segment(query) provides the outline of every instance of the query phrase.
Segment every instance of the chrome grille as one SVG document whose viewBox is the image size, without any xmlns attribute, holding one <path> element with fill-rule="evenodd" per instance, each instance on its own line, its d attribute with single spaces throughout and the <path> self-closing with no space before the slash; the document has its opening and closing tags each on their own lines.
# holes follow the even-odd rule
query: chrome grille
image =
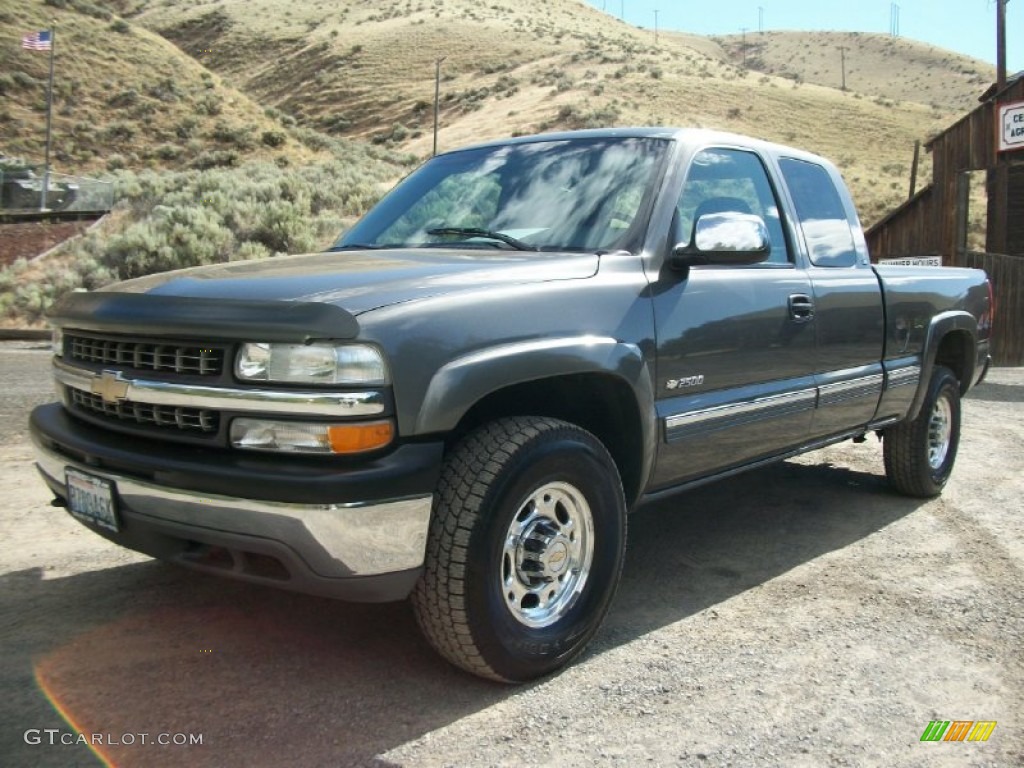
<svg viewBox="0 0 1024 768">
<path fill-rule="evenodd" d="M 223 371 L 224 353 L 222 349 L 211 347 L 201 347 L 179 342 L 147 342 L 75 335 L 66 335 L 65 340 L 68 353 L 73 360 L 96 365 L 115 365 L 122 368 L 190 375 L 219 376 Z"/>
<path fill-rule="evenodd" d="M 176 406 L 156 405 L 126 401 L 106 402 L 99 395 L 74 389 L 69 389 L 71 400 L 73 406 L 89 413 L 117 419 L 123 422 L 149 427 L 153 426 L 190 432 L 215 433 L 219 430 L 219 413 L 211 410 Z"/>
</svg>

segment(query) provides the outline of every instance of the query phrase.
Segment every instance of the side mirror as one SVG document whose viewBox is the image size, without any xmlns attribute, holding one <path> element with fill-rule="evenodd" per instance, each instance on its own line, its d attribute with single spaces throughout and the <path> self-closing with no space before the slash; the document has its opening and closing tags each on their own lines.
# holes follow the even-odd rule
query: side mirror
<svg viewBox="0 0 1024 768">
<path fill-rule="evenodd" d="M 770 256 L 771 251 L 767 227 L 759 216 L 733 212 L 723 212 L 703 215 L 695 222 L 690 244 L 679 243 L 673 249 L 671 259 L 672 266 L 681 270 L 696 265 L 747 265 L 762 262 Z"/>
</svg>

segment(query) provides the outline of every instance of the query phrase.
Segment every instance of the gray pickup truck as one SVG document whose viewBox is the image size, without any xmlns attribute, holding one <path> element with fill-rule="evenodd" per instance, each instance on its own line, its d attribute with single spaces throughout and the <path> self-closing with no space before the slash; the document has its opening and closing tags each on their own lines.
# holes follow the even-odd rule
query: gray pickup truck
<svg viewBox="0 0 1024 768">
<path fill-rule="evenodd" d="M 886 474 L 898 492 L 925 497 L 938 494 L 950 476 L 958 446 L 961 398 L 986 372 L 993 304 L 985 273 L 963 269 L 872 267 L 850 196 L 833 164 L 812 154 L 739 136 L 695 130 L 629 129 L 542 135 L 486 144 L 438 155 L 404 180 L 326 253 L 197 268 L 128 281 L 99 292 L 74 294 L 54 309 L 54 371 L 60 402 L 39 407 L 30 416 L 39 469 L 60 504 L 96 532 L 124 546 L 205 571 L 311 593 L 364 601 L 410 599 L 425 636 L 444 657 L 475 674 L 503 681 L 524 681 L 555 671 L 581 651 L 602 622 L 621 574 L 628 512 L 653 499 L 843 440 L 882 435 Z"/>
</svg>

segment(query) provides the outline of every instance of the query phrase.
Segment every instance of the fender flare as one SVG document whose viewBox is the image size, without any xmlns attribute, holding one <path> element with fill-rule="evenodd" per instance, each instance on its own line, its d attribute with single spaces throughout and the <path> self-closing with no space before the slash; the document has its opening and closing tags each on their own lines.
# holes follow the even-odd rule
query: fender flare
<svg viewBox="0 0 1024 768">
<path fill-rule="evenodd" d="M 951 332 L 967 332 L 971 338 L 971 347 L 964 362 L 964 379 L 961 383 L 962 393 L 973 379 L 976 362 L 977 334 L 977 319 L 967 311 L 956 310 L 940 313 L 933 317 L 927 332 L 921 358 L 921 373 L 917 390 L 906 418 L 911 421 L 918 416 L 927 393 L 939 347 L 943 339 Z"/>
<path fill-rule="evenodd" d="M 642 488 L 649 476 L 657 449 L 657 423 L 655 410 L 653 377 L 644 354 L 638 345 L 600 336 L 576 336 L 551 339 L 541 339 L 507 343 L 477 351 L 455 359 L 442 366 L 430 380 L 416 421 L 415 434 L 445 433 L 453 430 L 468 411 L 485 397 L 507 387 L 539 380 L 579 374 L 599 374 L 614 377 L 626 383 L 634 396 L 640 418 L 641 437 L 644 448 L 641 483 Z"/>
</svg>

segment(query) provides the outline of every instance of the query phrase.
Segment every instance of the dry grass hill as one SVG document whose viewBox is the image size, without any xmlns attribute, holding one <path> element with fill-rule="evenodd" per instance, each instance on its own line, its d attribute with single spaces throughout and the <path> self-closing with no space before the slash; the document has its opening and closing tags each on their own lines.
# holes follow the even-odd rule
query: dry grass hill
<svg viewBox="0 0 1024 768">
<path fill-rule="evenodd" d="M 286 6 L 275 0 L 221 0 L 192 4 L 171 0 L 121 0 L 113 5 L 136 25 L 155 31 L 261 104 L 295 117 L 299 122 L 334 135 L 362 139 L 424 155 L 430 152 L 435 62 L 442 57 L 442 148 L 490 137 L 554 129 L 617 124 L 667 124 L 723 128 L 806 147 L 832 157 L 842 166 L 867 222 L 876 220 L 905 196 L 914 139 L 926 138 L 972 105 L 992 74 L 975 60 L 902 39 L 855 33 L 772 33 L 736 38 L 708 39 L 680 33 L 662 33 L 656 46 L 651 31 L 634 28 L 577 0 L 377 0 L 292 0 Z M 837 44 L 848 47 L 848 91 L 840 91 Z"/>
<path fill-rule="evenodd" d="M 987 63 L 927 44 L 908 39 L 870 33 L 821 31 L 817 32 L 770 32 L 715 38 L 725 56 L 735 64 L 745 63 L 750 69 L 832 88 L 841 88 L 843 60 L 845 55 L 846 84 L 849 91 L 885 98 L 894 102 L 913 102 L 927 105 L 940 112 L 966 113 L 977 106 L 977 97 L 995 80 L 995 68 Z"/>
</svg>

